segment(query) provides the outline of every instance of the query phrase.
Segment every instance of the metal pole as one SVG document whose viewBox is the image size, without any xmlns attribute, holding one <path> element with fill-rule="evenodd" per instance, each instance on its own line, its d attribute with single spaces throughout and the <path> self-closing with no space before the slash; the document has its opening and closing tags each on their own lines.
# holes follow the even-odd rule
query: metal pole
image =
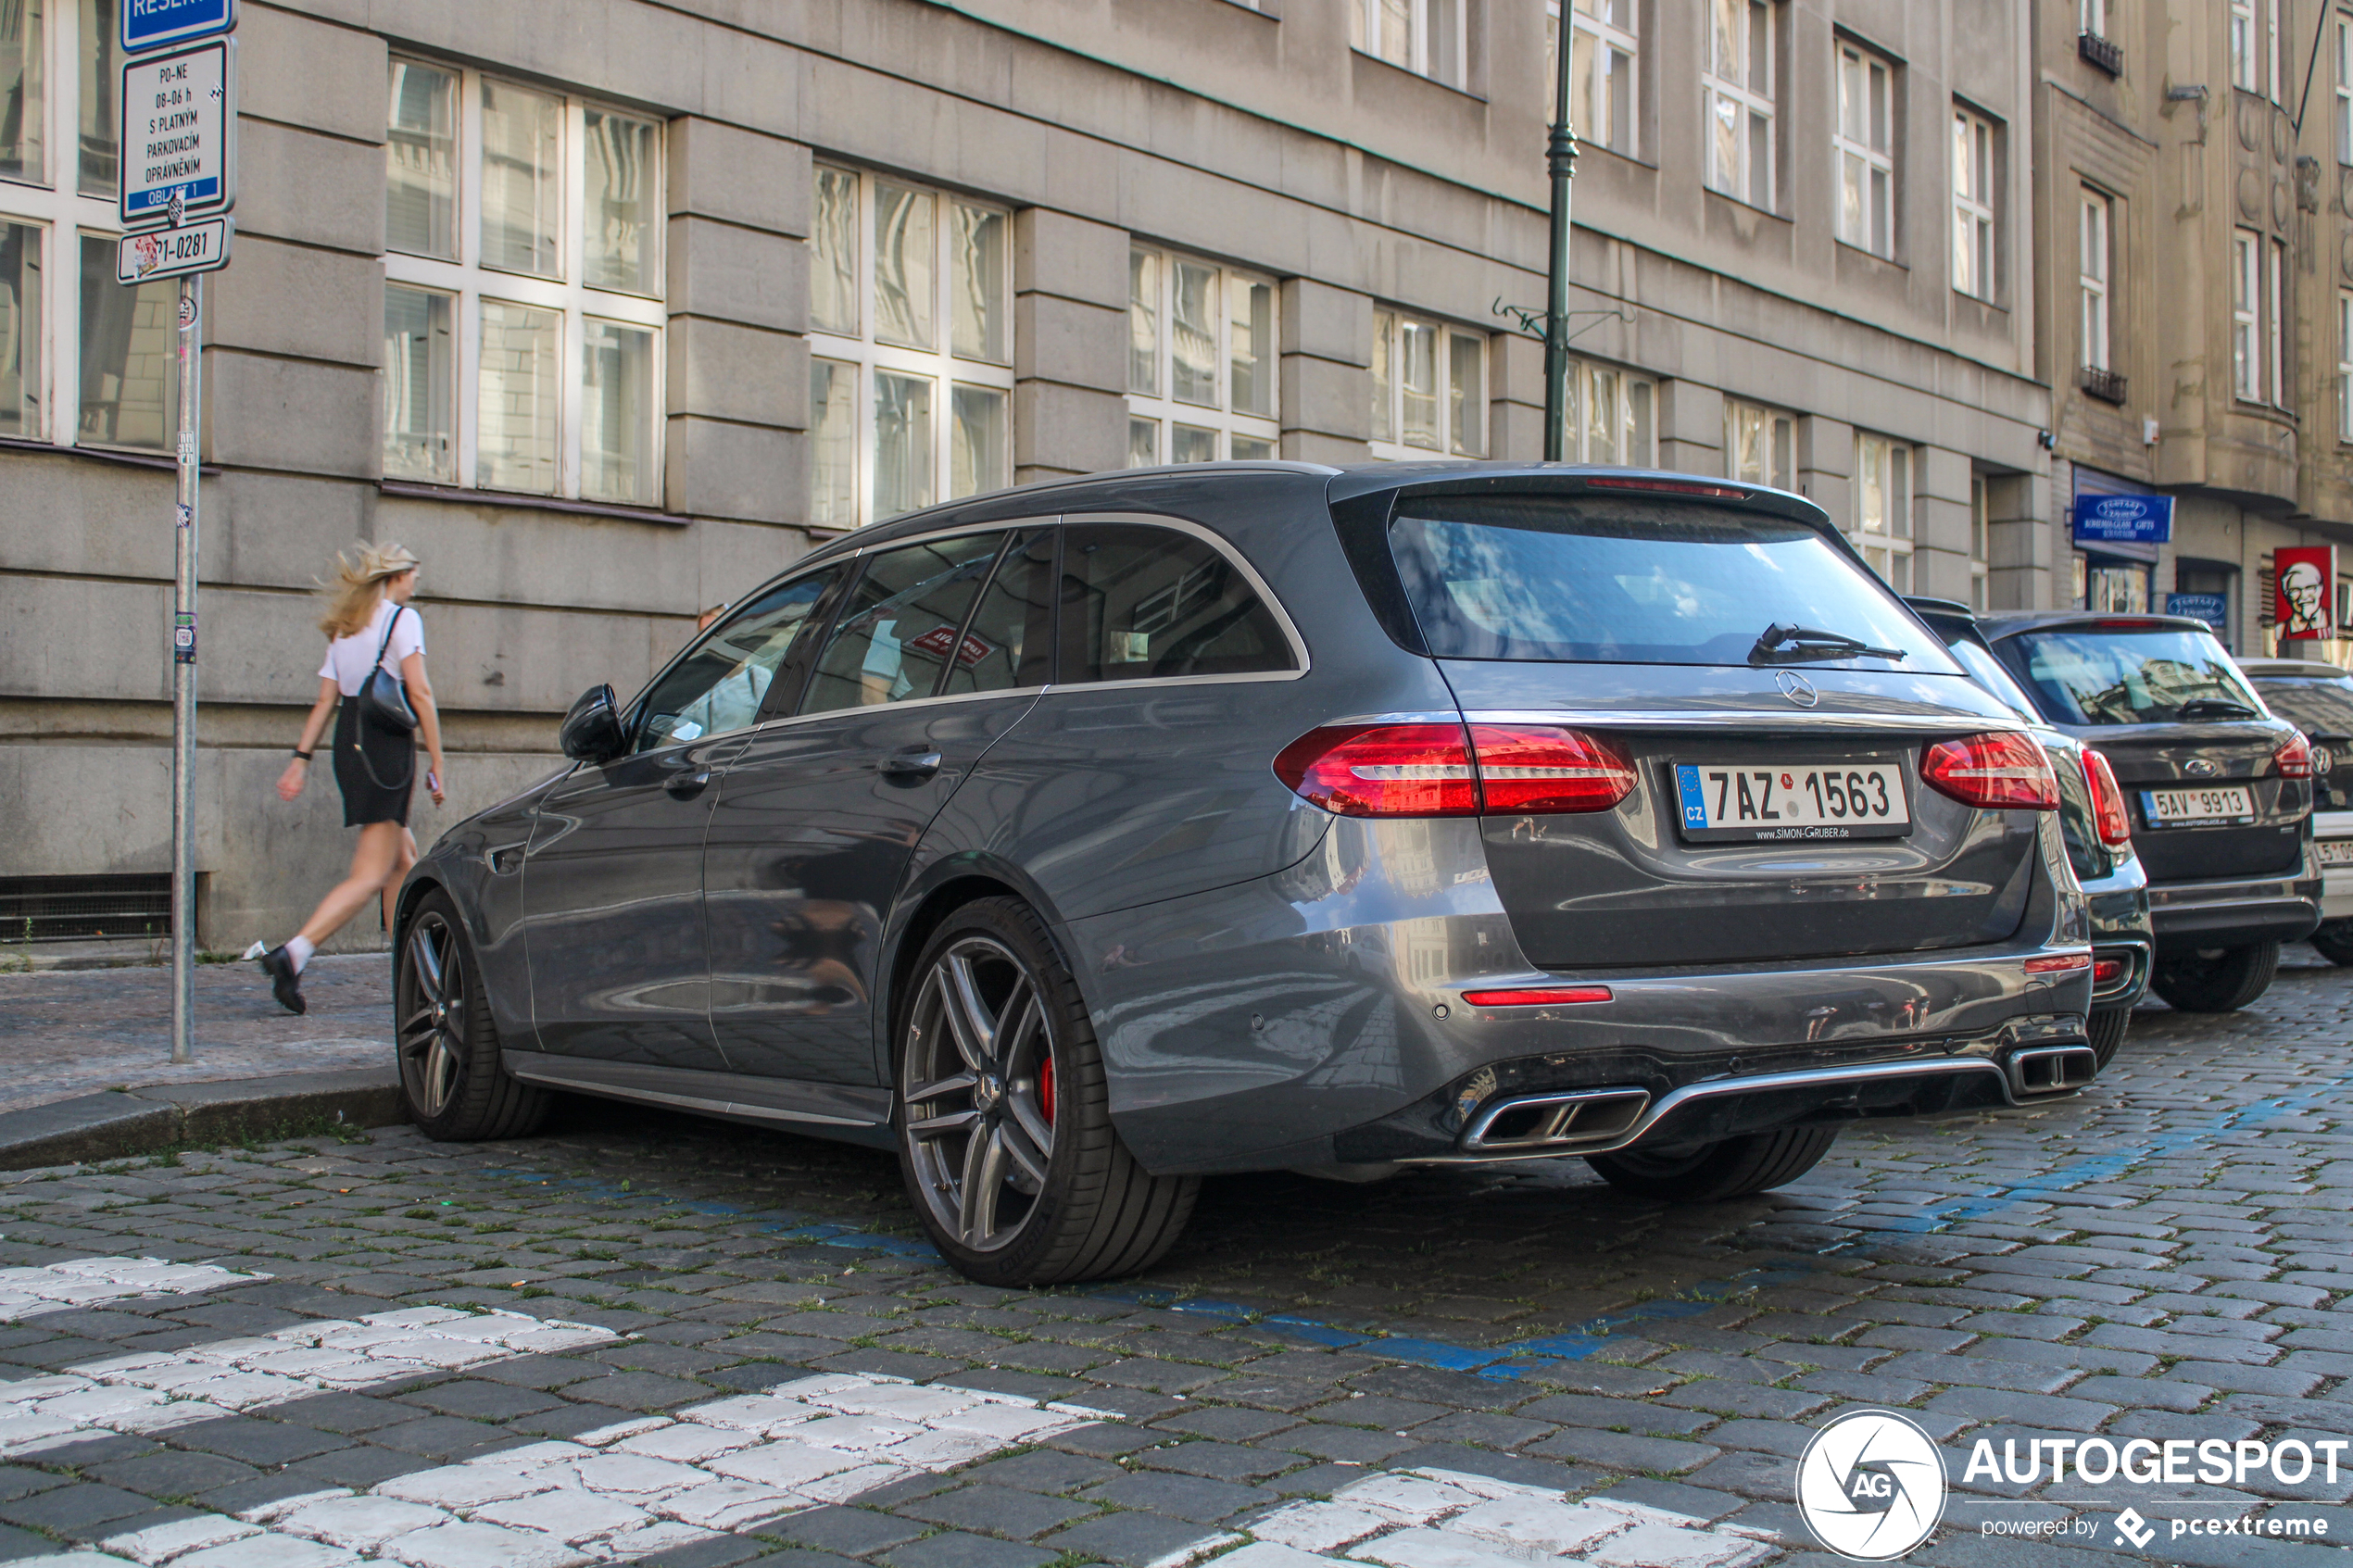
<svg viewBox="0 0 2353 1568">
<path fill-rule="evenodd" d="M 1551 186 L 1549 290 L 1545 338 L 1545 418 L 1542 452 L 1546 461 L 1562 461 L 1566 457 L 1569 365 L 1567 340 L 1571 222 L 1571 183 L 1578 149 L 1571 121 L 1570 75 L 1573 40 L 1567 6 L 1559 14 L 1554 51 L 1556 58 L 1555 113 L 1548 136 L 1548 166 Z"/>
<path fill-rule="evenodd" d="M 178 320 L 179 375 L 178 489 L 175 520 L 175 605 L 172 637 L 173 709 L 172 831 L 173 850 L 171 1061 L 185 1064 L 193 1060 L 193 981 L 195 919 L 194 780 L 195 735 L 199 473 L 197 453 L 201 388 L 199 371 L 202 276 L 193 273 L 181 279 Z"/>
</svg>

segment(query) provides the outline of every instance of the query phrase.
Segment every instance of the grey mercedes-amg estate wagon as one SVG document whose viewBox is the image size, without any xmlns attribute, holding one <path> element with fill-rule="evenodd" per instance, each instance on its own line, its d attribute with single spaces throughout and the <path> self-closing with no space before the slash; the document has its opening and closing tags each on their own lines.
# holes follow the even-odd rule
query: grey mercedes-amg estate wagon
<svg viewBox="0 0 2353 1568">
<path fill-rule="evenodd" d="M 748 593 L 628 703 L 592 689 L 563 724 L 564 771 L 451 831 L 417 867 L 399 901 L 396 979 L 401 1074 L 417 1122 L 438 1138 L 521 1135 L 562 1089 L 895 1148 L 917 1213 L 944 1256 L 975 1279 L 1027 1285 L 1121 1273 L 1158 1259 L 1184 1226 L 1202 1174 L 1292 1168 L 1365 1177 L 1406 1166 L 1580 1157 L 1619 1187 L 1672 1199 L 1718 1198 L 1787 1183 L 1813 1166 L 1848 1120 L 2015 1104 L 2088 1082 L 2092 953 L 2046 754 L 1800 496 L 1735 483 L 1639 470 L 1439 462 L 1349 470 L 1269 462 L 1137 470 L 1003 492 L 903 517 L 826 546 Z"/>
</svg>

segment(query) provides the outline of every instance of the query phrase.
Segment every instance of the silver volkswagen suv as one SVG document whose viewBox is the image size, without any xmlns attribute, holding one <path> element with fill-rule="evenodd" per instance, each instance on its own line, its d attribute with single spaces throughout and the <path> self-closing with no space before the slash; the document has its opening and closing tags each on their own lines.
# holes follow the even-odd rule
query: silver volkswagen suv
<svg viewBox="0 0 2353 1568">
<path fill-rule="evenodd" d="M 1137 1271 L 1175 1243 L 1203 1174 L 1292 1168 L 1364 1178 L 1408 1167 L 1580 1158 L 1619 1188 L 1676 1201 L 1728 1198 L 1802 1176 L 1850 1121 L 1995 1108 L 2071 1092 L 2090 1080 L 2091 944 L 2045 752 L 1801 496 L 1680 474 L 1490 463 L 1330 468 L 1256 462 L 1128 471 L 991 494 L 863 529 L 755 585 L 626 704 L 596 687 L 564 722 L 564 770 L 447 834 L 403 889 L 396 938 L 400 1068 L 415 1119 L 438 1138 L 521 1135 L 563 1091 L 682 1109 L 894 1151 L 916 1217 L 955 1267 L 992 1284 L 1043 1284 Z"/>
</svg>

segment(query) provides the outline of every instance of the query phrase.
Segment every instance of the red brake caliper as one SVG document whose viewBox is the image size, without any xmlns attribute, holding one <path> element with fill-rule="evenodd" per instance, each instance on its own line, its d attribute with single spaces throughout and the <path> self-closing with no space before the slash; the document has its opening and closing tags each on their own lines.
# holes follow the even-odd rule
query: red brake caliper
<svg viewBox="0 0 2353 1568">
<path fill-rule="evenodd" d="M 1049 1125 L 1054 1122 L 1054 1073 L 1052 1058 L 1048 1056 L 1042 1060 L 1038 1081 L 1038 1098 L 1041 1110 Z"/>
</svg>

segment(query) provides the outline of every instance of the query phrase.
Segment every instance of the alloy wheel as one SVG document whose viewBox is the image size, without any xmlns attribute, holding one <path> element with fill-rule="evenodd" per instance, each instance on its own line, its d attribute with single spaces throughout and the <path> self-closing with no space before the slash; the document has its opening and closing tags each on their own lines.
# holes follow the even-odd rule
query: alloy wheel
<svg viewBox="0 0 2353 1568">
<path fill-rule="evenodd" d="M 455 930 L 437 910 L 429 910 L 419 917 L 409 931 L 401 969 L 397 1047 L 401 1073 L 413 1106 L 426 1119 L 440 1116 L 451 1104 L 459 1086 L 466 1052 L 465 1028 L 467 1007 L 463 950 Z"/>
<path fill-rule="evenodd" d="M 1054 1036 L 1037 978 L 1014 953 L 992 939 L 977 935 L 957 942 L 937 957 L 919 985 L 910 1018 L 901 1083 L 905 1131 L 917 1187 L 940 1227 L 975 1251 L 993 1251 L 1014 1241 L 1041 1199 L 1054 1148 Z"/>
</svg>

